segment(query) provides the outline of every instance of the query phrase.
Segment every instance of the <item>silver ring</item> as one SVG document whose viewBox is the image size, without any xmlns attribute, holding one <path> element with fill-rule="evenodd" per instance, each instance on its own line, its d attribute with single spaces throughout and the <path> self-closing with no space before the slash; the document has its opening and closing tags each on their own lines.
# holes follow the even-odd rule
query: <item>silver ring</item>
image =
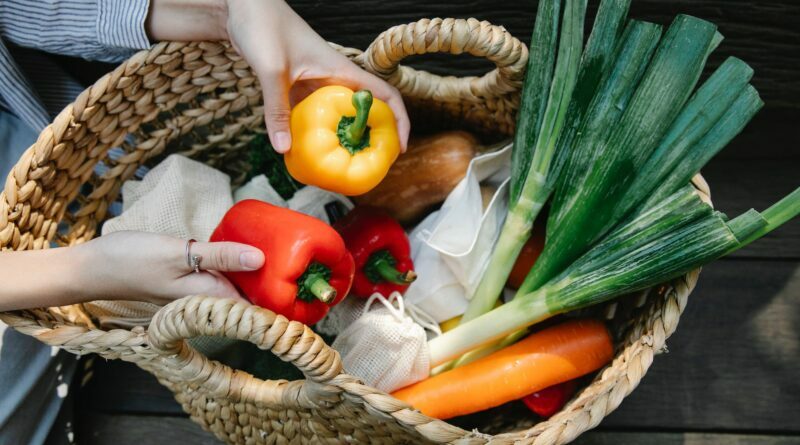
<svg viewBox="0 0 800 445">
<path fill-rule="evenodd" d="M 191 255 L 191 244 L 197 241 L 194 239 L 189 239 L 186 243 L 185 249 L 186 257 L 187 264 L 193 272 L 197 273 L 201 272 L 200 265 L 203 258 L 201 255 Z"/>
</svg>

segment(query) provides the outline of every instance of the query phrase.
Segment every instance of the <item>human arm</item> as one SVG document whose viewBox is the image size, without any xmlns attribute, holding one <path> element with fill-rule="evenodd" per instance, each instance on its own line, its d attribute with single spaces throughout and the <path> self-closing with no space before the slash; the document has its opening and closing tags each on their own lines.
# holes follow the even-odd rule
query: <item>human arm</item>
<svg viewBox="0 0 800 445">
<path fill-rule="evenodd" d="M 261 82 L 264 95 L 266 123 L 272 145 L 280 152 L 289 151 L 291 140 L 288 126 L 290 106 L 321 86 L 335 84 L 371 90 L 374 95 L 388 103 L 394 112 L 403 150 L 406 146 L 410 126 L 401 96 L 397 90 L 378 78 L 362 70 L 332 48 L 317 33 L 282 0 L 1 0 L 0 5 L 0 36 L 18 45 L 54 53 L 105 61 L 121 61 L 135 50 L 148 48 L 151 41 L 173 40 L 177 41 L 230 40 L 239 53 L 249 62 Z"/>
<path fill-rule="evenodd" d="M 139 232 L 116 232 L 77 246 L 41 250 L 0 252 L 0 311 L 68 305 L 101 299 L 106 300 L 132 300 L 164 303 L 187 295 L 202 294 L 228 298 L 241 298 L 232 284 L 218 273 L 209 271 L 238 271 L 259 269 L 264 263 L 264 254 L 256 248 L 236 243 L 192 243 L 191 253 L 202 256 L 201 273 L 194 273 L 186 262 L 185 240 L 163 235 Z"/>
<path fill-rule="evenodd" d="M 278 152 L 287 152 L 291 145 L 289 126 L 290 107 L 321 86 L 336 84 L 355 89 L 369 89 L 377 97 L 388 103 L 394 112 L 403 151 L 406 147 L 410 126 L 402 98 L 396 89 L 377 77 L 364 71 L 336 51 L 282 0 L 153 0 L 146 26 L 152 40 L 230 40 L 236 49 L 249 63 L 260 80 L 264 96 L 264 112 L 270 140 Z"/>
</svg>

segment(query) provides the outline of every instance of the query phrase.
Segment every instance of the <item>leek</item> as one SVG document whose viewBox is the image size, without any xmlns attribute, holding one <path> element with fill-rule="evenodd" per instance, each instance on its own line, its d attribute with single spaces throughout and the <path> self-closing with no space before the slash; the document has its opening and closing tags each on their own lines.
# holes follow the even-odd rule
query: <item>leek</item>
<svg viewBox="0 0 800 445">
<path fill-rule="evenodd" d="M 627 27 L 623 35 L 621 44 L 615 55 L 614 65 L 593 100 L 585 118 L 576 134 L 576 138 L 569 149 L 569 161 L 561 173 L 551 207 L 548 224 L 558 224 L 560 219 L 558 209 L 565 207 L 556 203 L 563 200 L 568 193 L 595 163 L 597 158 L 602 154 L 601 142 L 619 122 L 641 79 L 659 42 L 662 30 L 659 25 L 632 20 Z"/>
<path fill-rule="evenodd" d="M 587 307 L 673 279 L 746 245 L 800 214 L 800 188 L 762 213 L 752 210 L 729 222 L 718 212 L 691 210 L 698 209 L 698 196 L 689 197 L 683 188 L 659 206 L 638 216 L 612 233 L 606 241 L 599 244 L 563 272 L 536 290 L 519 296 L 508 303 L 429 341 L 430 362 L 433 367 L 475 348 L 555 315 Z M 636 228 L 650 230 L 652 234 L 635 241 L 627 236 Z M 694 215 L 677 220 L 673 219 L 688 213 Z"/>
<path fill-rule="evenodd" d="M 511 175 L 509 190 L 510 197 L 509 202 L 516 202 L 526 179 L 533 155 L 532 149 L 538 137 L 547 103 L 555 62 L 561 4 L 561 0 L 544 0 L 539 2 L 536 18 L 532 35 L 530 51 L 522 93 L 512 152 Z"/>
<path fill-rule="evenodd" d="M 639 208 L 645 209 L 653 205 L 670 194 L 677 188 L 689 182 L 711 158 L 723 148 L 738 134 L 763 106 L 763 102 L 754 88 L 749 84 L 739 95 L 729 109 L 703 137 L 703 138 L 687 151 L 679 153 L 680 157 L 673 170 L 663 178 L 658 186 Z M 668 159 L 662 162 L 670 162 Z"/>
<path fill-rule="evenodd" d="M 513 185 L 521 180 L 512 171 L 509 210 L 494 249 L 481 280 L 460 323 L 464 323 L 492 309 L 504 286 L 507 278 L 520 251 L 529 237 L 533 222 L 549 196 L 546 180 L 558 136 L 564 123 L 566 113 L 575 84 L 583 40 L 583 26 L 587 0 L 566 0 L 556 65 L 551 85 L 538 85 L 533 83 L 539 76 L 527 76 L 522 96 L 527 96 L 525 88 L 542 89 L 531 97 L 544 97 L 544 90 L 549 89 L 547 103 L 543 115 L 530 117 L 542 120 L 538 129 L 530 124 L 524 110 L 519 111 L 521 127 L 517 131 L 514 147 L 515 152 L 525 151 L 535 139 L 528 170 L 520 189 Z M 552 13 L 544 17 L 537 17 L 534 34 L 534 39 L 541 23 L 549 23 Z M 543 2 L 546 10 L 557 9 L 556 2 Z M 524 162 L 512 153 L 512 162 Z M 532 63 L 537 63 L 532 56 Z"/>
<path fill-rule="evenodd" d="M 553 187 L 567 150 L 601 82 L 615 59 L 614 51 L 619 42 L 631 0 L 603 0 L 599 6 L 593 29 L 581 59 L 579 48 L 582 44 L 582 31 L 585 2 L 569 2 L 566 9 L 556 72 L 551 84 L 547 68 L 552 66 L 552 56 L 555 46 L 557 15 L 553 13 L 555 2 L 540 2 L 532 42 L 542 42 L 533 46 L 528 66 L 512 156 L 509 211 L 494 249 L 462 323 L 491 309 L 499 296 L 522 247 L 529 237 L 533 222 Z M 560 117 L 549 124 L 541 119 L 544 111 L 534 106 L 547 108 L 548 114 Z M 575 69 L 580 57 L 577 77 L 573 78 L 570 71 Z M 569 74 L 566 83 L 556 80 Z M 552 99 L 560 94 L 561 99 L 557 102 Z M 550 100 L 544 102 L 548 89 Z"/>
<path fill-rule="evenodd" d="M 752 70 L 747 64 L 736 58 L 728 58 L 699 89 L 681 112 L 649 159 L 636 174 L 632 184 L 616 207 L 612 220 L 619 220 L 664 182 L 665 177 L 679 171 L 694 175 L 711 156 L 695 156 L 701 153 L 712 155 L 727 144 L 730 139 L 735 136 L 758 110 L 747 101 L 736 101 L 753 75 Z M 726 113 L 741 117 L 734 126 L 725 125 L 726 137 L 722 138 L 714 131 L 714 148 L 710 150 L 699 142 Z M 690 178 L 680 178 L 681 173 L 676 176 L 679 182 L 668 186 L 665 191 L 673 192 L 676 188 L 687 184 Z M 653 204 L 666 197 L 662 195 L 653 198 Z"/>
<path fill-rule="evenodd" d="M 630 187 L 636 172 L 652 154 L 689 98 L 699 78 L 709 53 L 718 44 L 719 36 L 713 24 L 690 16 L 680 15 L 675 19 L 662 40 L 652 61 L 617 125 L 610 129 L 605 136 L 591 141 L 599 155 L 594 158 L 590 168 L 583 168 L 580 179 L 559 190 L 552 204 L 545 248 L 517 294 L 524 294 L 541 286 L 571 263 L 620 221 L 614 219 L 615 207 Z M 578 159 L 582 147 L 578 146 L 574 150 Z"/>
<path fill-rule="evenodd" d="M 741 236 L 742 241 L 737 245 L 735 251 L 746 246 L 797 216 L 800 212 L 800 186 L 791 193 L 762 213 L 763 218 L 766 220 L 767 224 L 748 236 Z M 731 227 L 735 220 L 730 223 Z"/>
<path fill-rule="evenodd" d="M 565 126 L 559 139 L 548 177 L 549 188 L 554 188 L 568 156 L 573 141 L 595 95 L 602 82 L 614 61 L 615 50 L 625 29 L 625 23 L 631 0 L 604 0 L 600 3 L 596 16 L 594 25 L 583 54 L 576 83 L 565 121 Z"/>
</svg>

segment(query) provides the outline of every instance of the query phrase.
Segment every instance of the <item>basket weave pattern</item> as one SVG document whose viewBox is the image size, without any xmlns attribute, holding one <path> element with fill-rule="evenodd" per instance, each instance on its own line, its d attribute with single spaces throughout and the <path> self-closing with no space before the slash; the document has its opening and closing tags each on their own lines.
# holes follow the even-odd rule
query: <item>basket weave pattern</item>
<svg viewBox="0 0 800 445">
<path fill-rule="evenodd" d="M 3 313 L 0 318 L 9 325 L 48 344 L 79 354 L 96 353 L 106 358 L 130 361 L 150 372 L 172 391 L 191 418 L 229 444 L 303 443 L 514 443 L 565 444 L 601 422 L 637 385 L 674 330 L 700 272 L 696 271 L 631 300 L 610 307 L 617 345 L 616 359 L 557 415 L 526 430 L 492 436 L 464 430 L 432 418 L 342 372 L 340 357 L 305 325 L 245 303 L 193 295 L 167 305 L 158 312 L 148 328 L 99 330 L 80 305 Z M 65 246 L 93 239 L 125 181 L 133 177 L 139 165 L 151 165 L 170 152 L 180 152 L 228 172 L 235 183 L 243 180 L 247 165 L 245 146 L 255 133 L 264 132 L 260 84 L 246 62 L 226 43 L 162 43 L 139 53 L 89 87 L 46 128 L 9 175 L 0 198 L 0 246 L 4 250 L 43 249 L 53 242 Z M 459 122 L 465 128 L 501 135 L 512 133 L 528 48 L 501 28 L 478 20 L 432 19 L 392 28 L 381 34 L 365 52 L 333 46 L 369 71 L 386 79 L 403 93 L 412 113 L 436 113 L 442 122 Z M 202 334 L 249 341 L 296 365 L 307 378 L 300 381 L 265 381 L 208 359 L 191 348 L 184 340 Z M 435 52 L 466 53 L 491 60 L 498 68 L 481 77 L 442 77 L 398 65 L 405 56 Z M 112 160 L 107 155 L 109 149 L 121 145 L 126 155 Z M 698 175 L 694 184 L 707 197 L 709 188 Z M 109 168 L 99 176 L 94 170 L 100 162 Z"/>
</svg>

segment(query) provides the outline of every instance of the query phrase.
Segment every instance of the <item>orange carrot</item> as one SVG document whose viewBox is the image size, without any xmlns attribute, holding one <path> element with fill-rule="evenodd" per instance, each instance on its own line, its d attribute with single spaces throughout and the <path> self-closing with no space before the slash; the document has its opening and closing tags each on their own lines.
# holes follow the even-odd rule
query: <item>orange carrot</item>
<svg viewBox="0 0 800 445">
<path fill-rule="evenodd" d="M 575 320 L 565 322 L 538 332 L 513 345 L 474 362 L 427 379 L 394 392 L 393 396 L 412 405 L 428 416 L 443 419 L 476 412 L 497 406 L 522 397 L 553 385 L 577 378 L 596 370 L 608 363 L 613 358 L 613 343 L 603 322 L 591 320 Z"/>
</svg>

